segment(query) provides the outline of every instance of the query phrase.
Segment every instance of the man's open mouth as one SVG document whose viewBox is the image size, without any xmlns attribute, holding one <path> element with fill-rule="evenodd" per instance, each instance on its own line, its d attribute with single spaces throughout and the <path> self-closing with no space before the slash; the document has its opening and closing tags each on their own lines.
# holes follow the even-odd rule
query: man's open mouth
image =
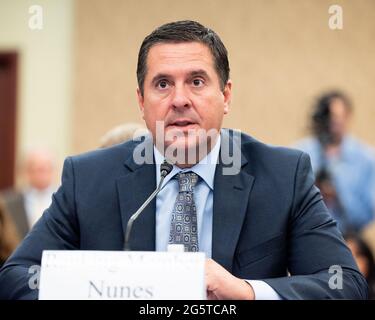
<svg viewBox="0 0 375 320">
<path fill-rule="evenodd" d="M 182 128 L 191 126 L 196 125 L 196 123 L 190 120 L 184 119 L 182 120 L 177 120 L 172 122 L 167 126 L 170 127 L 177 127 Z"/>
</svg>

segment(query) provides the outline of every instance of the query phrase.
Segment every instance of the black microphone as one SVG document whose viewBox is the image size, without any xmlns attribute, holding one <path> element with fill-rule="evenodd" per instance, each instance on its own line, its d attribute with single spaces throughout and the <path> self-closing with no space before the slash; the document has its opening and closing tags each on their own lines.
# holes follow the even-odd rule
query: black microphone
<svg viewBox="0 0 375 320">
<path fill-rule="evenodd" d="M 160 180 L 159 184 L 155 190 L 146 200 L 142 205 L 130 218 L 127 224 L 124 243 L 124 250 L 126 251 L 130 251 L 129 239 L 132 228 L 134 222 L 146 207 L 154 198 L 159 192 L 161 188 L 163 182 L 166 176 L 172 171 L 173 167 L 173 165 L 172 165 L 165 160 L 164 161 L 160 167 Z"/>
</svg>

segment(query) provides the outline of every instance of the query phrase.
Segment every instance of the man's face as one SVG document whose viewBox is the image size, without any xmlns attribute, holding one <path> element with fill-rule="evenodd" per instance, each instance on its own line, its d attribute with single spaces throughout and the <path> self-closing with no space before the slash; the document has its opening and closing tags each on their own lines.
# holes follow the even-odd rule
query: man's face
<svg viewBox="0 0 375 320">
<path fill-rule="evenodd" d="M 338 142 L 340 142 L 345 134 L 347 133 L 349 124 L 350 117 L 350 113 L 344 103 L 341 99 L 337 99 L 333 100 L 330 106 L 330 127 L 331 133 Z"/>
<path fill-rule="evenodd" d="M 28 181 L 31 187 L 39 190 L 43 190 L 51 186 L 53 182 L 54 174 L 54 169 L 53 162 L 52 158 L 48 154 L 41 152 L 34 152 L 29 155 L 26 164 L 26 172 Z"/>
<path fill-rule="evenodd" d="M 224 114 L 228 112 L 231 95 L 231 81 L 227 83 L 223 91 L 221 88 L 219 78 L 214 65 L 213 57 L 208 47 L 198 42 L 186 42 L 174 44 L 158 44 L 150 48 L 147 59 L 147 71 L 144 83 L 144 90 L 143 97 L 139 89 L 137 90 L 139 103 L 146 124 L 156 140 L 156 121 L 164 121 L 165 134 L 176 136 L 172 141 L 165 141 L 165 148 L 172 144 L 176 147 L 186 149 L 197 148 L 198 138 L 190 133 L 202 130 L 207 131 L 211 129 L 220 130 Z"/>
</svg>

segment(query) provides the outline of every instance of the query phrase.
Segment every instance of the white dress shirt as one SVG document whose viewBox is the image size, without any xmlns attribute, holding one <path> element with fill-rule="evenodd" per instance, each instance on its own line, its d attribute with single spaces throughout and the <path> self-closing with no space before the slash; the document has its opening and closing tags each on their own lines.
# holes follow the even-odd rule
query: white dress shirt
<svg viewBox="0 0 375 320">
<path fill-rule="evenodd" d="M 43 190 L 38 190 L 34 188 L 30 188 L 24 191 L 23 193 L 25 201 L 25 209 L 30 229 L 39 219 L 42 215 L 45 209 L 49 207 L 51 203 L 53 194 L 57 189 L 53 187 L 49 187 Z"/>
</svg>

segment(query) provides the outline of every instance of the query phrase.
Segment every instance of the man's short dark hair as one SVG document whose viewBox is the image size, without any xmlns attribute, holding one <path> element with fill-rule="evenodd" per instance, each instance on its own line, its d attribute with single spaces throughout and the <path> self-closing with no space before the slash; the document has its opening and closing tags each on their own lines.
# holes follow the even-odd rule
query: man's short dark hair
<svg viewBox="0 0 375 320">
<path fill-rule="evenodd" d="M 320 142 L 324 145 L 328 144 L 332 142 L 332 138 L 330 131 L 330 120 L 331 114 L 330 107 L 332 103 L 336 100 L 341 100 L 347 111 L 351 112 L 353 107 L 350 99 L 346 94 L 339 90 L 334 90 L 325 93 L 318 97 L 316 101 L 313 106 L 313 112 L 311 118 L 311 130 L 313 134 L 318 138 Z"/>
<path fill-rule="evenodd" d="M 188 20 L 184 20 L 165 24 L 156 29 L 144 39 L 139 51 L 137 69 L 137 78 L 139 88 L 143 96 L 144 88 L 144 81 L 147 71 L 147 59 L 148 53 L 151 47 L 159 43 L 171 43 L 194 42 L 199 42 L 206 45 L 210 50 L 214 59 L 214 64 L 220 80 L 221 89 L 223 90 L 229 78 L 229 66 L 227 50 L 218 35 L 212 30 L 204 26 L 197 22 Z"/>
</svg>

